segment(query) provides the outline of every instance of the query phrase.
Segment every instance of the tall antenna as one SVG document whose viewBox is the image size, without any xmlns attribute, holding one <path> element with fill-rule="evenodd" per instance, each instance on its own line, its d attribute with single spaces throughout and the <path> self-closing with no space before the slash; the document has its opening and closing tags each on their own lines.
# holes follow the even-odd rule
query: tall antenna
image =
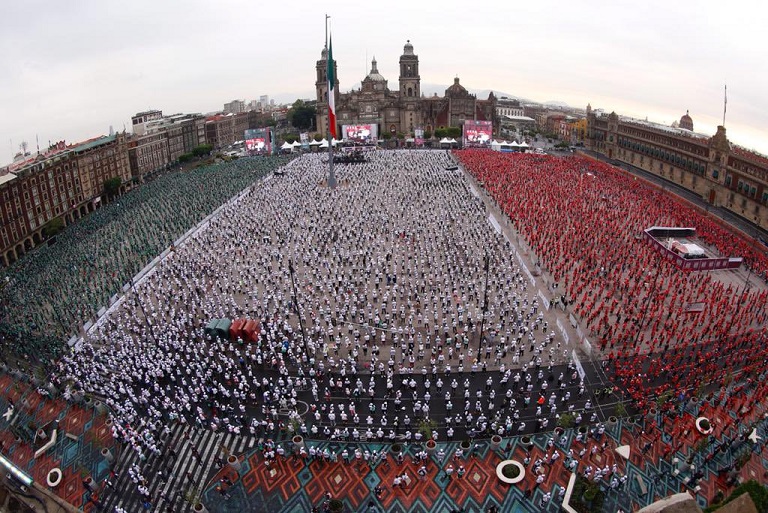
<svg viewBox="0 0 768 513">
<path fill-rule="evenodd" d="M 725 127 L 725 122 L 727 103 L 727 84 L 725 84 L 724 87 L 724 102 L 723 121 L 722 126 Z"/>
</svg>

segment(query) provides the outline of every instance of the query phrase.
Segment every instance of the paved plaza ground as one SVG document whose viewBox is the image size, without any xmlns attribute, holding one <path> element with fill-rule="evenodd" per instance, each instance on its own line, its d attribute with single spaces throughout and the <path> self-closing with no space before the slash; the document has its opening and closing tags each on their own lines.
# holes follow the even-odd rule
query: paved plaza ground
<svg viewBox="0 0 768 513">
<path fill-rule="evenodd" d="M 572 474 L 597 482 L 604 496 L 601 512 L 632 511 L 674 493 L 689 491 L 703 508 L 743 480 L 767 481 L 768 466 L 765 398 L 756 396 L 756 383 L 738 381 L 705 388 L 700 397 L 670 397 L 663 407 L 635 410 L 622 389 L 609 380 L 612 366 L 601 360 L 597 348 L 589 355 L 579 343 L 582 328 L 566 308 L 542 308 L 542 318 L 557 334 L 550 347 L 553 365 L 512 365 L 511 356 L 485 358 L 486 368 L 457 367 L 458 356 L 445 358 L 451 374 L 430 367 L 428 359 L 416 361 L 411 375 L 399 368 L 391 377 L 393 387 L 388 391 L 386 372 L 366 367 L 373 353 L 360 354 L 361 369 L 357 375 L 332 375 L 345 384 L 334 388 L 328 374 L 317 377 L 318 391 L 298 383 L 293 390 L 300 421 L 282 401 L 271 414 L 264 401 L 221 402 L 240 407 L 244 419 L 260 419 L 259 425 L 218 422 L 228 411 L 208 403 L 201 418 L 192 411 L 181 418 L 157 414 L 161 428 L 125 424 L 117 442 L 98 393 L 85 400 L 64 393 L 65 384 L 47 389 L 8 370 L 0 376 L 0 412 L 15 406 L 9 418 L 0 418 L 2 452 L 42 485 L 53 467 L 63 469 L 63 483 L 49 490 L 83 511 L 202 511 L 192 506 L 201 503 L 211 512 L 269 511 L 299 513 L 324 510 L 328 495 L 343 502 L 347 512 L 483 512 L 495 506 L 504 512 L 559 511 Z M 539 258 L 527 247 L 481 185 L 468 174 L 463 175 L 470 201 L 491 229 L 511 244 L 510 258 L 536 275 L 531 292 L 545 291 L 548 298 L 562 293 L 550 271 L 538 267 Z M 29 433 L 17 437 L 19 425 L 33 431 L 58 419 L 62 434 L 43 457 L 31 458 L 37 443 Z M 525 478 L 517 484 L 504 484 L 495 476 L 498 463 L 510 458 L 525 464 Z M 240 360 L 240 367 L 277 384 L 295 371 L 281 372 L 269 364 Z M 336 462 L 299 453 L 291 438 L 300 424 L 307 450 L 334 453 Z M 138 450 L 123 439 L 142 436 L 150 430 L 157 439 L 157 453 Z M 318 359 L 327 365 L 350 349 L 338 337 Z M 329 420 L 325 408 L 359 412 L 360 420 Z M 151 313 L 136 324 L 149 323 L 164 306 L 146 294 L 143 298 Z M 433 430 L 438 443 L 430 451 L 417 434 Z M 743 272 L 723 274 L 723 280 L 738 287 L 747 276 Z M 435 423 L 424 428 L 419 411 L 425 402 L 433 406 L 428 415 Z M 713 430 L 706 436 L 695 427 L 698 417 L 708 417 Z M 243 349 L 224 344 L 221 351 L 236 362 Z M 534 375 L 529 389 L 513 380 L 514 373 Z M 567 410 L 580 417 L 561 428 L 557 419 Z M 168 373 L 156 382 L 169 390 L 178 382 Z M 212 375 L 222 383 L 232 384 L 228 371 L 220 369 Z M 392 451 L 393 437 L 403 447 L 401 464 Z M 305 258 L 297 274 L 309 273 L 315 263 Z M 387 453 L 387 461 L 364 461 L 373 453 Z M 407 473 L 409 485 L 395 488 L 395 478 Z M 501 435 L 500 447 L 491 446 L 491 433 Z M 457 456 L 461 443 L 468 442 L 472 450 Z M 478 337 L 456 352 L 477 348 Z M 359 378 L 363 396 L 350 393 Z M 106 447 L 116 459 L 111 463 L 100 452 Z M 629 449 L 628 460 L 615 450 L 621 446 Z M 534 346 L 520 344 L 530 359 Z M 389 356 L 389 343 L 383 344 L 384 364 Z M 258 291 L 264 294 L 268 284 L 261 282 Z M 499 363 L 512 372 L 505 378 Z M 324 411 L 314 420 L 313 407 Z M 247 293 L 235 297 L 247 303 Z M 342 461 L 345 449 L 351 461 Z M 542 428 L 542 418 L 552 421 Z"/>
</svg>

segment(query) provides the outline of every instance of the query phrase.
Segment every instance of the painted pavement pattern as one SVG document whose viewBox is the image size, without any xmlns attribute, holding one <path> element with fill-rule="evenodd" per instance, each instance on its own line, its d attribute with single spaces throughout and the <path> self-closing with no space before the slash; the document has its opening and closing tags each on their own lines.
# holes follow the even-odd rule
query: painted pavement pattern
<svg viewBox="0 0 768 513">
<path fill-rule="evenodd" d="M 605 496 L 603 512 L 633 511 L 671 494 L 689 490 L 703 508 L 710 503 L 718 490 L 727 491 L 726 470 L 739 456 L 750 458 L 738 473 L 741 479 L 764 481 L 768 466 L 763 443 L 756 445 L 738 440 L 740 426 L 755 421 L 759 436 L 766 438 L 766 422 L 761 412 L 748 412 L 738 422 L 714 400 L 701 406 L 687 404 L 679 418 L 665 421 L 666 430 L 660 430 L 661 415 L 621 419 L 606 430 L 605 439 L 597 440 L 591 435 L 586 443 L 577 442 L 575 430 L 566 430 L 567 444 L 561 448 L 559 439 L 555 444 L 562 456 L 551 465 L 543 465 L 545 480 L 536 488 L 532 464 L 528 465 L 525 479 L 517 485 L 504 485 L 495 476 L 495 466 L 508 456 L 523 462 L 526 452 L 520 437 L 504 439 L 498 451 L 492 451 L 487 442 L 479 442 L 475 455 L 455 462 L 452 457 L 460 442 L 438 443 L 447 455 L 441 466 L 435 453 L 429 457 L 427 480 L 417 479 L 414 457 L 419 447 L 408 446 L 405 463 L 400 467 L 389 457 L 387 466 L 380 464 L 371 470 L 367 464 L 325 463 L 317 459 L 306 465 L 300 460 L 278 458 L 268 471 L 258 449 L 244 454 L 240 474 L 228 467 L 221 469 L 206 487 L 202 500 L 212 513 L 274 511 L 302 513 L 322 504 L 326 492 L 343 501 L 349 511 L 365 511 L 371 500 L 378 512 L 448 512 L 462 507 L 467 512 L 482 511 L 493 505 L 501 506 L 501 511 L 520 512 L 560 511 L 559 491 L 567 485 L 571 472 L 566 467 L 567 457 L 562 449 L 578 452 L 582 447 L 589 449 L 578 465 L 580 475 L 588 464 L 594 468 L 617 465 L 619 475 L 627 475 L 626 483 L 613 491 L 601 480 Z M 705 438 L 693 428 L 696 416 L 706 414 L 713 422 L 715 443 L 703 444 Z M 534 435 L 530 458 L 534 461 L 551 453 L 548 443 L 551 432 Z M 464 465 L 466 472 L 463 478 L 446 479 L 444 468 L 449 462 Z M 411 476 L 410 488 L 393 490 L 394 475 L 404 471 Z M 357 445 L 370 451 L 388 449 L 387 443 L 344 444 L 352 452 Z M 224 475 L 235 483 L 228 491 L 228 499 L 215 490 Z M 703 474 L 695 483 L 685 461 L 689 456 Z M 624 443 L 633 449 L 627 462 L 613 450 Z M 314 446 L 341 452 L 343 445 L 321 441 Z M 730 450 L 719 451 L 717 447 L 731 440 L 737 440 Z M 542 506 L 541 498 L 549 491 L 553 499 Z M 373 490 L 378 485 L 384 490 L 380 498 L 375 497 Z M 647 442 L 653 443 L 646 453 L 640 450 Z M 608 440 L 608 447 L 601 451 L 603 440 Z"/>
<path fill-rule="evenodd" d="M 129 469 L 135 465 L 139 467 L 141 475 L 147 480 L 146 486 L 152 499 L 150 502 L 152 511 L 165 511 L 169 505 L 176 511 L 184 511 L 191 510 L 191 499 L 199 495 L 211 473 L 217 471 L 216 462 L 218 458 L 226 459 L 227 451 L 237 454 L 247 451 L 255 446 L 256 438 L 249 436 L 241 436 L 230 433 L 216 432 L 180 423 L 176 423 L 164 440 L 166 449 L 162 456 L 150 456 L 143 462 L 135 451 L 127 449 L 115 466 L 116 476 L 113 490 L 105 490 L 105 511 L 113 512 L 117 506 L 131 512 L 144 510 L 142 498 L 130 476 Z M 171 449 L 177 454 L 175 458 L 170 453 Z M 195 455 L 194 449 L 198 452 L 199 456 Z"/>
<path fill-rule="evenodd" d="M 0 440 L 3 454 L 42 486 L 46 487 L 46 478 L 51 469 L 60 468 L 62 472 L 62 482 L 55 488 L 48 489 L 72 505 L 85 511 L 92 511 L 96 507 L 91 498 L 97 499 L 98 495 L 87 489 L 83 482 L 86 477 L 91 477 L 96 483 L 109 474 L 109 464 L 101 454 L 103 448 L 109 449 L 114 455 L 118 450 L 117 443 L 113 440 L 107 415 L 97 413 L 94 408 L 72 403 L 60 398 L 51 398 L 41 395 L 33 385 L 7 373 L 0 373 L 0 412 L 7 413 L 11 402 L 14 406 L 10 421 L 0 415 Z M 56 443 L 38 458 L 34 458 L 34 452 L 42 443 L 33 441 L 35 429 L 49 425 L 57 419 L 59 423 Z"/>
</svg>

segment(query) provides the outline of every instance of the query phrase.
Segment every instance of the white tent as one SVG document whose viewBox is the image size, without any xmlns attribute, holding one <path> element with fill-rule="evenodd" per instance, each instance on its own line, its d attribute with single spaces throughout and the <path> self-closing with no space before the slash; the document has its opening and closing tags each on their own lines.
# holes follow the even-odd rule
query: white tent
<svg viewBox="0 0 768 513">
<path fill-rule="evenodd" d="M 500 150 L 503 143 L 495 140 L 492 140 L 490 145 L 491 149 L 495 151 L 499 151 Z"/>
<path fill-rule="evenodd" d="M 299 141 L 297 140 L 291 145 L 295 148 L 296 147 L 301 147 L 302 145 L 303 144 Z"/>
<path fill-rule="evenodd" d="M 289 143 L 286 140 L 280 148 L 282 150 L 288 150 L 293 151 L 293 144 Z"/>
<path fill-rule="evenodd" d="M 321 142 L 319 147 L 324 149 L 327 148 L 328 148 L 329 144 L 327 140 L 324 137 Z"/>
<path fill-rule="evenodd" d="M 451 140 L 449 140 L 446 136 L 439 141 L 440 144 L 451 144 Z"/>
<path fill-rule="evenodd" d="M 457 141 L 453 138 L 452 137 L 449 141 L 449 143 L 453 144 L 457 144 Z"/>
<path fill-rule="evenodd" d="M 527 143 L 523 142 L 519 144 L 519 147 L 527 148 L 530 146 Z"/>
<path fill-rule="evenodd" d="M 310 144 L 310 146 L 316 146 L 321 145 L 321 142 L 319 142 L 314 140 L 308 144 Z"/>
<path fill-rule="evenodd" d="M 339 141 L 334 138 L 332 138 L 332 144 L 334 147 L 341 141 Z"/>
<path fill-rule="evenodd" d="M 510 144 L 510 146 L 515 147 L 519 147 L 519 143 L 518 145 L 517 141 L 512 141 Z"/>
</svg>

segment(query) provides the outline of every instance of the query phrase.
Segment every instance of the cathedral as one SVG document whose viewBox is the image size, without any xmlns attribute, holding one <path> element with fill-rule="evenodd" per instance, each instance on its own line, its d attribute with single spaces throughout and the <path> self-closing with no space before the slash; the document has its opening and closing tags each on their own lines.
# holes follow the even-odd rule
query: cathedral
<svg viewBox="0 0 768 513">
<path fill-rule="evenodd" d="M 378 72 L 376 57 L 372 60 L 370 73 L 362 80 L 360 88 L 346 93 L 339 93 L 338 73 L 336 73 L 335 94 L 337 133 L 341 133 L 341 125 L 377 124 L 379 135 L 387 132 L 393 135 L 403 133 L 407 137 L 413 137 L 417 128 L 434 133 L 435 128 L 461 127 L 465 120 L 493 121 L 494 133 L 498 126 L 495 114 L 496 98 L 491 92 L 487 100 L 479 100 L 459 83 L 458 76 L 442 96 L 425 97 L 420 90 L 419 60 L 412 45 L 408 40 L 399 59 L 399 82 L 396 90 L 391 90 L 386 79 Z M 328 134 L 327 96 L 328 92 L 326 66 L 327 50 L 323 49 L 320 60 L 316 62 L 317 126 L 320 133 Z M 337 64 L 335 60 L 332 64 L 337 72 Z"/>
</svg>

